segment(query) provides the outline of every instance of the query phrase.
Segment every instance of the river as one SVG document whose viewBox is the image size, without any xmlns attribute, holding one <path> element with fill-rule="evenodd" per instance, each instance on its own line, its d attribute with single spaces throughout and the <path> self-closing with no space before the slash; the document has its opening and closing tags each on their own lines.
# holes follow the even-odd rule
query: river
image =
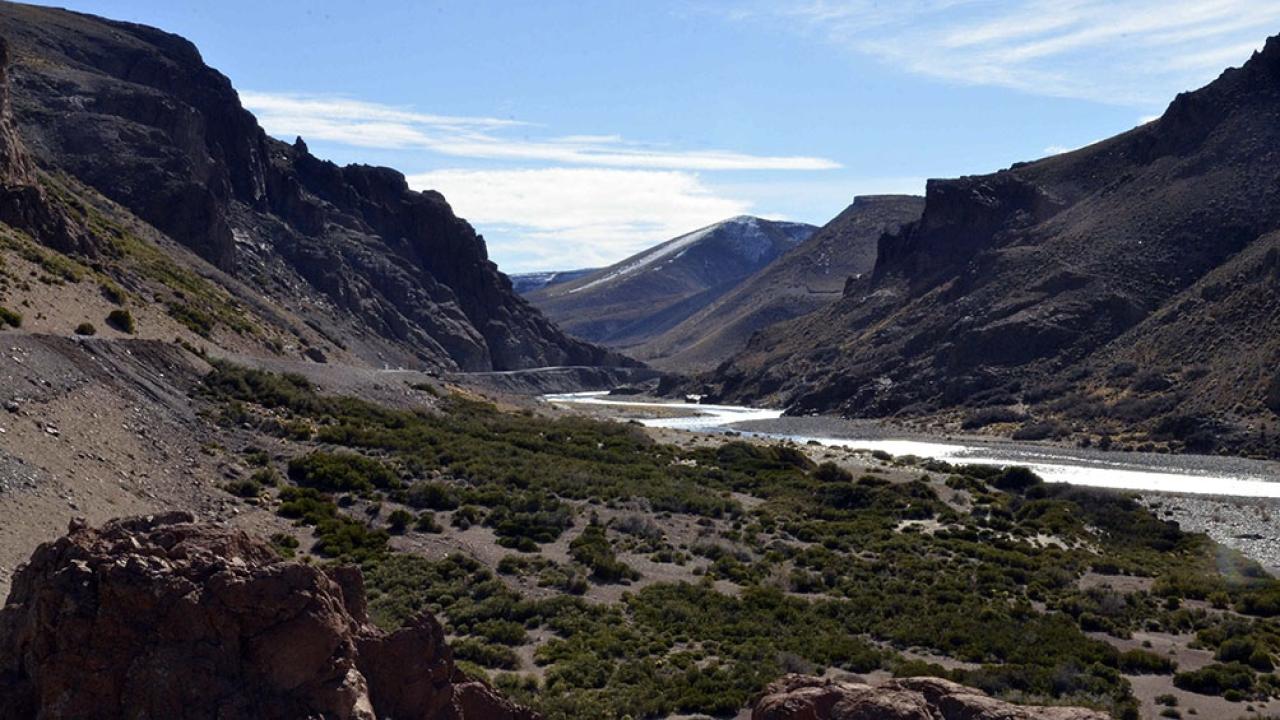
<svg viewBox="0 0 1280 720">
<path fill-rule="evenodd" d="M 616 419 L 633 419 L 647 426 L 708 433 L 735 431 L 748 435 L 852 449 L 886 452 L 896 456 L 911 455 L 959 464 L 1020 465 L 1031 469 L 1047 481 L 1134 491 L 1250 498 L 1280 498 L 1280 463 L 1237 458 L 1128 452 L 1106 452 L 1031 443 L 980 440 L 964 441 L 893 437 L 891 430 L 879 425 L 873 433 L 854 423 L 841 425 L 839 420 L 783 417 L 781 410 L 722 405 L 705 405 L 610 396 L 605 392 L 546 395 L 543 399 L 554 404 L 617 407 Z"/>
</svg>

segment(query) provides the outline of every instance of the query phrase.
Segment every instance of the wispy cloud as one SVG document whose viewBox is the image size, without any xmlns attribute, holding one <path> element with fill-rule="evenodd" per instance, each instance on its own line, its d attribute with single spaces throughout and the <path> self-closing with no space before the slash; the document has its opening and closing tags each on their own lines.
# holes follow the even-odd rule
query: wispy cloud
<svg viewBox="0 0 1280 720">
<path fill-rule="evenodd" d="M 458 214 L 483 227 L 493 252 L 507 259 L 502 268 L 508 271 L 555 268 L 560 269 L 607 265 L 671 237 L 732 216 L 752 212 L 751 203 L 721 195 L 706 185 L 698 175 L 683 171 L 631 170 L 597 168 L 550 168 L 513 170 L 442 170 L 408 176 L 411 187 L 419 190 L 434 189 L 443 193 Z"/>
<path fill-rule="evenodd" d="M 306 139 L 325 141 L 366 148 L 424 150 L 452 157 L 624 168 L 701 170 L 824 170 L 840 168 L 840 164 L 822 157 L 758 155 L 719 149 L 686 150 L 631 142 L 616 135 L 573 135 L 532 139 L 510 136 L 510 130 L 517 126 L 527 135 L 533 125 L 495 118 L 434 115 L 345 98 L 250 92 L 241 93 L 242 104 L 254 112 L 267 132 L 279 136 L 299 135 Z"/>
<path fill-rule="evenodd" d="M 753 13 L 733 12 L 731 18 L 779 17 L 834 44 L 876 57 L 905 71 L 960 83 L 1007 87 L 1035 94 L 1079 98 L 1114 104 L 1145 105 L 1165 102 L 1177 92 L 1201 85 L 1227 65 L 1242 63 L 1280 24 L 1280 4 L 1270 0 L 1097 0 L 902 0 L 892 3 L 875 0 L 806 0 L 798 2 L 761 4 Z"/>
</svg>

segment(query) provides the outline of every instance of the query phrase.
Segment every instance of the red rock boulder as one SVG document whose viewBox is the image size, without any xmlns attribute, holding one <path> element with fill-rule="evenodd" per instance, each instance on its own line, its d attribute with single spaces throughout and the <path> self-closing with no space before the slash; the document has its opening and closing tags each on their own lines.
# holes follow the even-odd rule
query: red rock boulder
<svg viewBox="0 0 1280 720">
<path fill-rule="evenodd" d="M 533 719 L 537 716 L 498 697 L 484 684 L 465 680 L 456 670 L 440 624 L 427 614 L 412 626 L 388 634 L 368 624 L 361 575 L 353 567 L 330 571 L 280 559 L 269 545 L 238 531 L 197 523 L 186 512 L 113 521 L 96 530 L 74 521 L 68 536 L 41 545 L 16 575 L 0 619 L 0 720 L 75 718 L 207 718 L 211 720 L 322 718 L 337 720 L 411 719 L 418 720 Z"/>
<path fill-rule="evenodd" d="M 862 683 L 793 675 L 789 675 L 769 686 L 753 708 L 751 720 L 1108 720 L 1109 714 L 1084 708 L 1020 706 L 994 699 L 975 689 L 937 678 L 916 678 L 892 680 L 877 686 Z"/>
</svg>

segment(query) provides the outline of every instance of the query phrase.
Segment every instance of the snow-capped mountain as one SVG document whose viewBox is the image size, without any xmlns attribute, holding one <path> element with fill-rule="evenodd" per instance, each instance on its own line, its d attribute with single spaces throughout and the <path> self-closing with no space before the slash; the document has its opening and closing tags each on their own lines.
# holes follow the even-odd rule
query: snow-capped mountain
<svg viewBox="0 0 1280 720">
<path fill-rule="evenodd" d="M 739 216 L 687 233 L 604 268 L 571 281 L 552 284 L 529 293 L 527 298 L 567 331 L 579 337 L 618 347 L 637 345 L 677 324 L 811 236 L 817 228 L 807 224 L 767 220 L 750 216 Z"/>
</svg>

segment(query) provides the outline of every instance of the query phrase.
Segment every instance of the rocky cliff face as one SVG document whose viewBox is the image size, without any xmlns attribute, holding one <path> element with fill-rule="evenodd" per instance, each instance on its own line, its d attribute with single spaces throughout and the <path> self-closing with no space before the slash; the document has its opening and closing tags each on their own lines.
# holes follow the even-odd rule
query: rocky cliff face
<svg viewBox="0 0 1280 720">
<path fill-rule="evenodd" d="M 771 684 L 755 705 L 751 716 L 752 720 L 936 720 L 1105 720 L 1111 716 L 1102 712 L 1079 708 L 1018 706 L 991 698 L 980 691 L 937 678 L 916 678 L 893 680 L 877 687 L 861 683 L 791 675 Z"/>
<path fill-rule="evenodd" d="M 1273 39 L 1242 68 L 1229 70 L 1207 88 L 1178 97 L 1161 119 L 1087 148 L 983 176 L 930 182 L 922 219 L 881 240 L 874 273 L 848 287 L 840 301 L 809 317 L 768 329 L 712 378 L 711 388 L 726 399 L 782 401 L 795 412 L 817 410 L 864 416 L 948 414 L 979 406 L 1032 407 L 1032 422 L 1052 420 L 1102 432 L 1145 430 L 1154 438 L 1181 416 L 1194 416 L 1191 425 L 1216 424 L 1249 448 L 1244 436 L 1275 419 L 1262 402 L 1270 375 L 1261 370 L 1238 373 L 1215 359 L 1230 345 L 1236 363 L 1262 368 L 1270 341 L 1233 320 L 1244 339 L 1209 324 L 1183 325 L 1191 310 L 1206 319 L 1222 299 L 1237 298 L 1247 278 L 1267 276 L 1234 264 L 1263 254 L 1244 251 L 1267 244 L 1280 219 L 1280 40 Z M 1269 323 L 1266 306 L 1247 311 L 1237 302 L 1230 317 L 1251 316 L 1254 323 Z M 1185 378 L 1182 363 L 1195 355 L 1208 374 Z M 1159 377 L 1135 384 L 1133 365 Z M 1216 290 L 1187 296 L 1213 275 Z"/>
<path fill-rule="evenodd" d="M 171 514 L 113 521 L 96 530 L 74 521 L 67 537 L 40 546 L 17 575 L 0 621 L 0 719 L 107 717 L 336 719 L 421 718 L 428 720 L 535 720 L 535 715 L 498 697 L 486 685 L 465 679 L 455 668 L 440 625 L 428 614 L 410 627 L 386 634 L 367 623 L 361 575 L 354 567 L 325 571 L 301 563 L 281 562 L 271 547 L 238 531 L 193 523 L 190 514 Z"/>
<path fill-rule="evenodd" d="M 19 135 L 13 116 L 9 78 L 10 50 L 4 38 L 0 36 L 0 223 L 46 238 L 49 244 L 63 251 L 84 250 L 84 233 L 66 218 L 52 203 L 40 186 L 37 171 Z"/>
<path fill-rule="evenodd" d="M 12 96 L 16 125 L 38 166 L 74 177 L 122 206 L 220 268 L 302 306 L 300 287 L 316 294 L 361 331 L 403 348 L 421 362 L 467 370 L 622 363 L 622 358 L 566 337 L 516 294 L 488 257 L 483 241 L 466 222 L 456 217 L 440 194 L 411 192 L 401 174 L 390 169 L 359 166 L 339 167 L 312 156 L 303 141 L 287 144 L 268 137 L 243 107 L 228 79 L 204 63 L 194 45 L 181 38 L 152 28 L 63 11 L 5 3 L 0 6 L 0 24 L 12 50 Z"/>
</svg>

